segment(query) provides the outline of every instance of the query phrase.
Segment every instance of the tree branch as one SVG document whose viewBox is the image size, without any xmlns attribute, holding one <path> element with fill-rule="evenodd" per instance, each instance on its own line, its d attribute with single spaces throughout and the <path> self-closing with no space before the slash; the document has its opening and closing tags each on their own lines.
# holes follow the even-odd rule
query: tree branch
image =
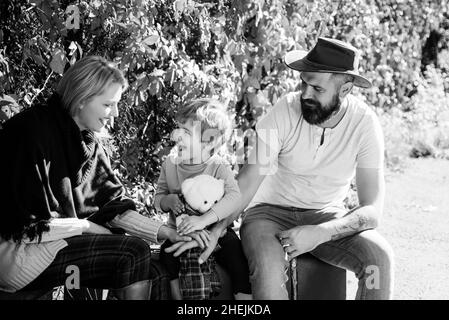
<svg viewBox="0 0 449 320">
<path fill-rule="evenodd" d="M 41 89 L 39 89 L 39 90 L 36 94 L 32 99 L 30 103 L 30 106 L 33 105 L 34 100 L 38 97 L 38 96 L 45 88 L 47 84 L 53 73 L 53 71 L 51 71 L 44 83 Z"/>
</svg>

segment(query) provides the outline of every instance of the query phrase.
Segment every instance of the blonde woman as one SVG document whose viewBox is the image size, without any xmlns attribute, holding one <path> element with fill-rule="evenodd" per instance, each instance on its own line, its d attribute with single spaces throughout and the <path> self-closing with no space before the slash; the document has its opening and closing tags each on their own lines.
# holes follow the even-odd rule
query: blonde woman
<svg viewBox="0 0 449 320">
<path fill-rule="evenodd" d="M 178 236 L 175 230 L 138 214 L 132 200 L 126 197 L 125 190 L 111 168 L 109 159 L 97 136 L 118 114 L 118 104 L 128 83 L 119 69 L 101 57 L 89 56 L 80 60 L 67 70 L 60 82 L 55 93 L 45 105 L 33 106 L 7 121 L 0 133 L 2 176 L 0 180 L 0 222 L 0 290 L 11 292 L 55 287 L 64 284 L 68 275 L 67 271 L 78 267 L 81 287 L 114 289 L 119 299 L 148 299 L 150 268 L 150 248 L 144 240 L 157 241 L 168 239 L 173 242 L 192 239 Z M 119 227 L 134 236 L 112 234 L 107 227 Z"/>
</svg>

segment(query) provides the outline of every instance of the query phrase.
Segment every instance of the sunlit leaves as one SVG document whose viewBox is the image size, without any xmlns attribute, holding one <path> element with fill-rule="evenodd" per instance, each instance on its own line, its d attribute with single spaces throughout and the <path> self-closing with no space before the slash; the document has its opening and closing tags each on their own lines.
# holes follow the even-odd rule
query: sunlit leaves
<svg viewBox="0 0 449 320">
<path fill-rule="evenodd" d="M 64 69 L 67 62 L 67 59 L 65 54 L 61 49 L 57 49 L 52 53 L 52 58 L 50 63 L 50 67 L 54 72 L 60 74 L 61 76 L 64 72 Z"/>
<path fill-rule="evenodd" d="M 415 82 L 420 79 L 419 71 L 422 45 L 432 22 L 443 9 L 439 1 L 413 1 L 381 0 L 377 1 L 283 0 L 95 0 L 73 2 L 79 13 L 79 29 L 74 15 L 77 11 L 57 0 L 34 0 L 14 3 L 14 15 L 0 27 L 0 93 L 7 87 L 17 93 L 19 102 L 30 103 L 52 71 L 57 74 L 47 88 L 53 87 L 68 65 L 89 54 L 98 54 L 113 60 L 124 73 L 130 85 L 123 98 L 114 134 L 120 155 L 118 165 L 126 180 L 139 181 L 154 181 L 159 169 L 162 153 L 170 149 L 166 139 L 174 124 L 173 118 L 178 107 L 190 99 L 202 96 L 214 96 L 227 104 L 231 112 L 237 113 L 236 122 L 242 130 L 253 127 L 258 118 L 273 106 L 284 93 L 297 90 L 299 73 L 284 67 L 283 58 L 287 51 L 295 49 L 309 50 L 319 35 L 333 37 L 348 41 L 362 50 L 361 71 L 374 82 L 374 88 L 362 92 L 370 104 L 383 109 L 406 109 L 409 105 L 408 94 L 416 89 Z M 13 41 L 4 46 L 6 33 Z M 40 94 L 48 97 L 50 89 Z"/>
</svg>

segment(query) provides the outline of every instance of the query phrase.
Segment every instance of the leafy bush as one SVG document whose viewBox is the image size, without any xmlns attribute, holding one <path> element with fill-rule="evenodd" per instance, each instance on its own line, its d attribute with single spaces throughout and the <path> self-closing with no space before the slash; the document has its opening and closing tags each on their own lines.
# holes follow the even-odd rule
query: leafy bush
<svg viewBox="0 0 449 320">
<path fill-rule="evenodd" d="M 49 0 L 0 1 L 0 93 L 14 94 L 21 106 L 26 107 L 46 99 L 65 70 L 83 55 L 98 54 L 115 61 L 125 73 L 130 85 L 120 109 L 120 116 L 113 131 L 114 141 L 110 146 L 116 151 L 114 165 L 144 209 L 152 200 L 152 192 L 161 162 L 171 148 L 168 138 L 174 124 L 173 119 L 178 106 L 190 99 L 201 96 L 214 96 L 225 102 L 236 116 L 236 126 L 243 131 L 254 127 L 255 122 L 285 93 L 296 89 L 299 74 L 286 68 L 282 61 L 286 51 L 294 49 L 310 49 L 319 36 L 336 37 L 350 42 L 363 51 L 361 69 L 374 83 L 374 88 L 362 92 L 364 97 L 382 116 L 388 142 L 388 159 L 392 161 L 407 132 L 414 120 L 410 119 L 419 104 L 426 103 L 424 90 L 435 90 L 424 84 L 420 73 L 420 55 L 423 41 L 448 8 L 447 1 L 360 0 L 350 1 L 308 0 L 220 0 L 216 1 L 196 0 L 94 0 L 77 2 Z M 445 146 L 446 137 L 440 131 L 436 145 Z M 235 164 L 235 146 L 230 145 L 228 150 L 231 161 Z M 236 143 L 242 137 L 234 137 Z M 411 124 L 402 128 L 403 123 Z"/>
<path fill-rule="evenodd" d="M 411 97 L 404 107 L 404 110 L 398 109 L 385 110 L 379 111 L 380 118 L 385 137 L 387 166 L 395 168 L 400 168 L 404 158 L 408 156 L 417 157 L 424 157 L 428 156 L 439 157 L 448 157 L 449 153 L 449 102 L 448 93 L 445 89 L 445 82 L 442 72 L 430 66 L 427 70 L 427 78 L 420 78 L 417 83 L 416 94 Z"/>
</svg>

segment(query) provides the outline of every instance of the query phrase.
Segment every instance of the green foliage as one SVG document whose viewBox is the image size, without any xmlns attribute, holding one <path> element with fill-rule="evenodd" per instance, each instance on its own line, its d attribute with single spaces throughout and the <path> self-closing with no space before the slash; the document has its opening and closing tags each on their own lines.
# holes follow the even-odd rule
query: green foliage
<svg viewBox="0 0 449 320">
<path fill-rule="evenodd" d="M 170 150 L 169 135 L 174 125 L 174 116 L 179 105 L 190 99 L 201 96 L 214 96 L 225 102 L 236 115 L 236 126 L 243 131 L 254 127 L 255 121 L 271 107 L 282 94 L 296 89 L 299 74 L 286 68 L 282 61 L 286 51 L 294 49 L 310 49 L 318 36 L 336 37 L 350 42 L 362 50 L 362 71 L 375 83 L 373 88 L 362 93 L 380 113 L 389 112 L 385 120 L 388 125 L 400 125 L 405 112 L 415 103 L 426 103 L 418 98 L 408 98 L 422 80 L 419 73 L 422 43 L 441 13 L 448 11 L 447 1 L 370 0 L 340 1 L 318 0 L 220 0 L 216 1 L 198 0 L 95 0 L 74 2 L 49 0 L 0 1 L 0 93 L 15 94 L 20 105 L 27 107 L 48 97 L 63 72 L 82 56 L 92 54 L 102 55 L 116 62 L 125 73 L 130 85 L 121 105 L 119 118 L 114 129 L 115 167 L 145 208 L 152 199 L 152 190 L 162 159 Z"/>
<path fill-rule="evenodd" d="M 398 109 L 383 112 L 380 117 L 384 130 L 386 144 L 387 160 L 389 165 L 396 165 L 401 163 L 401 158 L 409 155 L 414 157 L 429 156 L 449 158 L 449 102 L 448 94 L 445 90 L 443 77 L 440 71 L 430 66 L 427 70 L 427 79 L 422 79 L 417 86 L 417 93 L 413 95 L 407 105 L 407 111 L 403 111 Z"/>
</svg>

